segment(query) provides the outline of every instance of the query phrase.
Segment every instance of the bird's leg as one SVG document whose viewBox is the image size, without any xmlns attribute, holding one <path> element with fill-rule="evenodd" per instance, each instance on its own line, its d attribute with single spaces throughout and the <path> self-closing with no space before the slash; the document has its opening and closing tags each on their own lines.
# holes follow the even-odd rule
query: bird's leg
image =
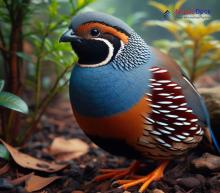
<svg viewBox="0 0 220 193">
<path fill-rule="evenodd" d="M 164 161 L 153 171 L 151 173 L 144 177 L 140 177 L 139 179 L 131 180 L 119 180 L 115 182 L 115 183 L 119 185 L 119 189 L 120 188 L 125 190 L 136 185 L 141 184 L 142 184 L 138 192 L 141 193 L 143 193 L 148 187 L 152 181 L 156 181 L 163 177 L 163 174 L 165 169 L 168 164 L 168 161 Z"/>
<path fill-rule="evenodd" d="M 130 174 L 132 174 L 138 169 L 140 164 L 139 163 L 138 161 L 134 161 L 128 168 L 120 169 L 101 169 L 100 172 L 101 173 L 103 174 L 98 176 L 94 179 L 97 183 L 98 182 L 103 181 L 109 179 L 114 179 L 114 180 L 122 178 Z"/>
</svg>

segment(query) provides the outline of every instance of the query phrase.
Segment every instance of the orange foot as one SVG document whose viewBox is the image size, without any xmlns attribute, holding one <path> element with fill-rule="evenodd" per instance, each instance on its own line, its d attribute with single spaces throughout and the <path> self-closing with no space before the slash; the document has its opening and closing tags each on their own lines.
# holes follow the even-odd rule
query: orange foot
<svg viewBox="0 0 220 193">
<path fill-rule="evenodd" d="M 138 192 L 141 193 L 143 193 L 148 187 L 152 181 L 157 181 L 164 176 L 163 175 L 165 169 L 168 164 L 168 161 L 165 161 L 160 165 L 152 172 L 146 176 L 144 177 L 139 177 L 139 179 L 131 180 L 118 180 L 113 184 L 118 184 L 120 188 L 125 190 L 136 185 L 141 184 L 142 184 Z"/>
<path fill-rule="evenodd" d="M 102 169 L 101 168 L 100 173 L 102 173 L 102 175 L 98 176 L 94 179 L 96 182 L 100 182 L 108 179 L 112 179 L 115 180 L 123 178 L 126 176 L 133 174 L 139 167 L 139 165 L 140 165 L 138 161 L 134 161 L 128 168 L 120 169 Z"/>
</svg>

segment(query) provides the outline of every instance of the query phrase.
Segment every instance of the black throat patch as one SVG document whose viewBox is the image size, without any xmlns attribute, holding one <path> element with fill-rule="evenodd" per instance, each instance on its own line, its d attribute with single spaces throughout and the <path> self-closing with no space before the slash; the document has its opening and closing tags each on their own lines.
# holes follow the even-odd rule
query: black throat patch
<svg viewBox="0 0 220 193">
<path fill-rule="evenodd" d="M 73 43 L 71 44 L 74 50 L 78 56 L 79 58 L 79 64 L 96 64 L 101 62 L 105 60 L 107 57 L 109 53 L 109 49 L 107 44 L 102 41 L 96 40 L 90 40 L 83 39 L 81 43 L 75 44 Z"/>
<path fill-rule="evenodd" d="M 81 39 L 80 41 L 71 43 L 72 47 L 76 53 L 78 55 L 79 59 L 78 63 L 83 65 L 93 65 L 98 64 L 106 60 L 109 55 L 113 55 L 105 62 L 107 63 L 111 62 L 114 58 L 118 52 L 121 47 L 121 43 L 119 39 L 111 34 L 105 33 L 106 34 L 102 34 L 102 36 L 95 39 Z"/>
</svg>

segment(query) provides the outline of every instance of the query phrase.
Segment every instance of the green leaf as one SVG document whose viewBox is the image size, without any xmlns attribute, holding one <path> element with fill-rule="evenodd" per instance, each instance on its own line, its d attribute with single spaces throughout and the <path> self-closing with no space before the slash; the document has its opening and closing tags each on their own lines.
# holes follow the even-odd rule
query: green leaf
<svg viewBox="0 0 220 193">
<path fill-rule="evenodd" d="M 58 10 L 59 6 L 58 2 L 54 0 L 52 0 L 50 3 L 49 7 L 48 8 L 49 12 L 51 16 L 52 17 L 56 16 L 58 14 Z"/>
<path fill-rule="evenodd" d="M 16 55 L 23 59 L 23 60 L 31 62 L 32 61 L 32 57 L 28 55 L 23 52 L 17 52 Z"/>
<path fill-rule="evenodd" d="M 0 144 L 0 158 L 1 158 L 5 160 L 9 160 L 10 155 L 8 151 L 5 147 L 4 145 Z"/>
<path fill-rule="evenodd" d="M 174 10 L 180 9 L 182 6 L 186 1 L 187 0 L 180 0 L 176 2 L 174 6 Z"/>
<path fill-rule="evenodd" d="M 163 13 L 168 10 L 169 10 L 169 7 L 166 5 L 155 1 L 151 1 L 150 0 L 149 5 L 157 9 Z"/>
<path fill-rule="evenodd" d="M 5 81 L 4 80 L 0 80 L 0 93 L 3 89 L 5 84 Z"/>
<path fill-rule="evenodd" d="M 137 12 L 131 15 L 126 18 L 126 23 L 131 26 L 133 26 L 139 22 L 142 20 L 140 19 L 146 18 L 146 13 L 144 12 L 138 11 L 140 12 Z"/>
<path fill-rule="evenodd" d="M 167 21 L 151 20 L 148 21 L 144 23 L 146 27 L 147 26 L 158 26 L 164 28 L 173 34 L 175 34 L 179 31 L 177 30 L 180 30 L 180 26 L 178 26 L 175 22 Z"/>
<path fill-rule="evenodd" d="M 23 113 L 28 113 L 28 107 L 26 103 L 19 97 L 13 94 L 3 91 L 4 92 L 0 92 L 0 106 L 2 106 L 10 109 L 13 110 Z"/>
</svg>

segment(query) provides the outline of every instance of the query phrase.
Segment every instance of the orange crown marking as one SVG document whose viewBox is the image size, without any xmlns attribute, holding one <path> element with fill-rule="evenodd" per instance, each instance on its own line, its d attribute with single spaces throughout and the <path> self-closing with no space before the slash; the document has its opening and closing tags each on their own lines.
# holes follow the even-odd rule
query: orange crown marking
<svg viewBox="0 0 220 193">
<path fill-rule="evenodd" d="M 91 22 L 89 23 L 83 24 L 77 28 L 76 33 L 82 35 L 84 34 L 85 35 L 89 33 L 89 32 L 92 28 L 96 28 L 103 32 L 104 33 L 108 33 L 113 35 L 119 38 L 119 39 L 123 41 L 123 43 L 127 44 L 128 42 L 128 36 L 124 33 L 110 26 L 108 26 L 104 24 L 96 22 Z"/>
</svg>

